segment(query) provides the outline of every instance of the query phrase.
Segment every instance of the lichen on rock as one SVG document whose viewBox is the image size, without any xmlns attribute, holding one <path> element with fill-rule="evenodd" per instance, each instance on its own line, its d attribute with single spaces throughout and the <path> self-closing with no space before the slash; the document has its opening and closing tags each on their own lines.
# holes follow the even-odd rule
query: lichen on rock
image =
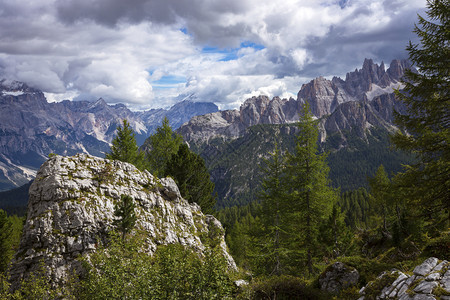
<svg viewBox="0 0 450 300">
<path fill-rule="evenodd" d="M 357 284 L 359 278 L 359 274 L 357 270 L 353 268 L 348 266 L 341 262 L 336 262 L 328 267 L 322 274 L 319 278 L 319 283 L 321 290 L 337 294 L 342 290 Z"/>
<path fill-rule="evenodd" d="M 12 263 L 10 273 L 13 287 L 35 270 L 43 263 L 53 285 L 63 284 L 71 272 L 81 272 L 80 256 L 88 255 L 106 242 L 109 232 L 113 229 L 114 213 L 114 206 L 120 199 L 121 195 L 129 195 L 134 199 L 136 207 L 135 212 L 137 217 L 136 230 L 145 235 L 145 251 L 151 255 L 158 245 L 179 243 L 201 253 L 211 244 L 219 245 L 231 269 L 237 269 L 233 259 L 228 253 L 224 239 L 224 232 L 221 224 L 212 216 L 205 216 L 197 204 L 191 204 L 181 197 L 179 190 L 173 179 L 169 178 L 158 179 L 147 171 L 142 172 L 129 163 L 99 158 L 83 154 L 79 154 L 72 157 L 54 156 L 43 164 L 30 188 L 26 222 L 18 251 Z"/>
<path fill-rule="evenodd" d="M 381 275 L 374 281 L 368 283 L 367 286 L 362 288 L 360 292 L 362 296 L 359 300 L 368 299 L 399 299 L 403 300 L 414 299 L 446 299 L 450 300 L 450 262 L 446 261 L 441 261 L 435 257 L 430 257 L 421 264 L 415 267 L 412 274 L 405 274 L 397 270 L 393 270 L 390 272 L 386 272 Z M 378 286 L 378 289 L 374 289 L 373 286 Z"/>
</svg>

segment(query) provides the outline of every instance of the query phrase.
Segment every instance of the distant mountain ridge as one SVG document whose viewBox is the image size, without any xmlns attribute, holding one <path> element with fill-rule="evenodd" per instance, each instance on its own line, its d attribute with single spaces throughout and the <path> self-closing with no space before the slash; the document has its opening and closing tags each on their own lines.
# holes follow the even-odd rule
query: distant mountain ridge
<svg viewBox="0 0 450 300">
<path fill-rule="evenodd" d="M 217 111 L 218 107 L 212 103 L 196 103 L 188 101 L 181 102 L 166 110 L 162 109 L 139 112 L 130 111 L 124 104 L 109 105 L 101 98 L 94 102 L 84 101 L 71 101 L 67 100 L 56 103 L 48 103 L 43 93 L 20 82 L 2 79 L 0 83 L 0 191 L 10 189 L 24 184 L 33 179 L 38 168 L 48 157 L 49 152 L 64 155 L 73 155 L 77 153 L 85 153 L 102 157 L 109 148 L 117 127 L 123 119 L 127 119 L 135 131 L 138 144 L 142 144 L 147 137 L 160 125 L 164 116 L 168 117 L 174 129 L 195 115 Z"/>
<path fill-rule="evenodd" d="M 296 99 L 281 99 L 277 97 L 270 99 L 266 96 L 253 97 L 245 101 L 238 110 L 232 110 L 220 111 L 209 114 L 194 117 L 187 123 L 181 126 L 178 131 L 188 142 L 206 142 L 212 138 L 221 137 L 227 139 L 232 139 L 243 135 L 248 127 L 259 124 L 288 124 L 298 121 L 302 106 L 305 101 L 309 103 L 313 114 L 318 118 L 330 115 L 337 111 L 334 117 L 328 119 L 325 123 L 324 128 L 336 131 L 344 130 L 349 126 L 359 125 L 370 126 L 374 125 L 392 128 L 392 108 L 404 110 L 392 94 L 395 89 L 402 88 L 401 80 L 405 70 L 412 67 L 407 60 L 393 60 L 386 71 L 383 62 L 380 67 L 370 59 L 365 59 L 362 69 L 347 73 L 345 81 L 335 76 L 332 80 L 319 77 L 302 86 Z M 370 123 L 351 122 L 355 119 L 364 119 Z M 345 119 L 337 117 L 346 115 Z M 342 113 L 347 109 L 347 114 Z"/>
</svg>

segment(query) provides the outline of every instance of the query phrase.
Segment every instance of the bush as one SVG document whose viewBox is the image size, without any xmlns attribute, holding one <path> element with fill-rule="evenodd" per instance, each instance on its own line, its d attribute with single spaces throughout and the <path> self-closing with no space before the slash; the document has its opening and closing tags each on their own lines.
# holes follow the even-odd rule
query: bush
<svg viewBox="0 0 450 300">
<path fill-rule="evenodd" d="M 227 271 L 227 266 L 224 258 L 218 250 L 206 250 L 203 258 L 197 253 L 178 244 L 167 245 L 158 247 L 153 257 L 141 252 L 140 240 L 134 237 L 124 241 L 119 238 L 114 238 L 107 248 L 97 250 L 84 264 L 87 271 L 86 276 L 81 279 L 80 286 L 77 298 L 82 299 L 234 299 L 235 287 Z"/>
<path fill-rule="evenodd" d="M 446 231 L 441 234 L 441 236 L 431 239 L 424 248 L 422 255 L 422 256 L 429 257 L 434 257 L 438 258 L 442 260 L 450 260 L 450 231 Z"/>
<path fill-rule="evenodd" d="M 257 280 L 251 284 L 252 294 L 252 299 L 306 299 L 330 299 L 330 295 L 326 293 L 322 292 L 318 289 L 313 287 L 310 283 L 300 278 L 288 275 L 283 275 L 279 276 L 273 276 Z"/>
<path fill-rule="evenodd" d="M 369 259 L 357 256 L 350 257 L 344 257 L 340 258 L 340 261 L 348 265 L 354 267 L 358 271 L 360 275 L 359 282 L 359 287 L 366 285 L 370 281 L 372 281 L 376 279 L 378 275 L 387 270 L 391 269 L 393 266 L 392 264 L 388 263 L 381 262 L 375 259 Z"/>
</svg>

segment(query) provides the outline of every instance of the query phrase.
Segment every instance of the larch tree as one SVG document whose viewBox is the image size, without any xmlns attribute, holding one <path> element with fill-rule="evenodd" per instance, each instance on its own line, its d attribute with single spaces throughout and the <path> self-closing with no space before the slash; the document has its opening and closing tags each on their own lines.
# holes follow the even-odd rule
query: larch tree
<svg viewBox="0 0 450 300">
<path fill-rule="evenodd" d="M 446 219 L 450 227 L 450 101 L 450 88 L 449 84 L 450 60 L 450 4 L 448 0 L 428 0 L 427 18 L 419 16 L 419 20 L 414 31 L 420 39 L 420 44 L 409 43 L 407 49 L 410 59 L 419 72 L 406 71 L 405 86 L 403 91 L 397 91 L 397 97 L 407 106 L 407 115 L 396 114 L 396 123 L 401 130 L 393 136 L 393 142 L 397 148 L 411 152 L 417 155 L 419 161 L 415 164 L 409 165 L 404 173 L 397 177 L 406 192 L 410 206 L 417 209 L 417 215 L 426 217 L 434 223 L 443 223 Z"/>
<path fill-rule="evenodd" d="M 383 228 L 385 232 L 388 230 L 387 225 L 387 217 L 392 205 L 393 205 L 393 200 L 391 196 L 390 189 L 390 185 L 391 183 L 383 165 L 380 165 L 373 177 L 368 178 L 369 183 L 371 191 L 371 201 L 376 209 L 378 210 L 381 215 L 383 219 Z"/>
<path fill-rule="evenodd" d="M 119 160 L 124 162 L 128 162 L 134 164 L 138 169 L 142 170 L 144 167 L 144 153 L 140 151 L 136 143 L 135 134 L 131 126 L 128 121 L 124 118 L 122 125 L 117 128 L 117 134 L 113 140 L 110 152 L 105 155 L 107 159 Z"/>
<path fill-rule="evenodd" d="M 263 256 L 266 257 L 265 262 L 266 268 L 270 274 L 281 275 L 283 268 L 283 259 L 286 255 L 286 234 L 288 230 L 286 227 L 287 217 L 287 201 L 286 187 L 284 186 L 285 174 L 285 158 L 281 153 L 277 145 L 275 145 L 275 149 L 269 159 L 264 159 L 264 166 L 262 170 L 264 177 L 261 184 L 261 190 L 258 196 L 261 202 L 262 208 L 262 213 L 261 217 L 263 226 L 263 231 L 258 238 L 261 240 Z"/>
<path fill-rule="evenodd" d="M 290 195 L 291 216 L 290 221 L 293 227 L 292 235 L 293 239 L 292 246 L 292 251 L 299 249 L 307 257 L 303 259 L 307 266 L 310 275 L 313 273 L 313 257 L 315 249 L 318 249 L 317 244 L 320 224 L 326 221 L 337 198 L 337 194 L 335 190 L 330 187 L 328 178 L 329 168 L 325 162 L 326 155 L 318 153 L 318 128 L 317 123 L 314 119 L 307 102 L 303 105 L 303 112 L 298 124 L 299 134 L 298 132 L 295 148 L 293 152 L 287 154 L 287 182 Z"/>
</svg>

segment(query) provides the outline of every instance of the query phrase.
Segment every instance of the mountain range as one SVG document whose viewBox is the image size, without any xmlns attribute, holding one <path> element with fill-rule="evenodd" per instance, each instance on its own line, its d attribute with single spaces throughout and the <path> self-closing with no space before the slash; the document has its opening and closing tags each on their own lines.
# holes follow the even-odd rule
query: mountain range
<svg viewBox="0 0 450 300">
<path fill-rule="evenodd" d="M 405 105 L 396 99 L 394 90 L 403 88 L 401 80 L 406 69 L 412 68 L 407 60 L 393 60 L 386 71 L 384 63 L 379 66 L 369 59 L 365 59 L 362 69 L 347 73 L 345 80 L 334 76 L 331 80 L 319 77 L 302 86 L 296 99 L 281 99 L 277 97 L 270 99 L 266 96 L 253 97 L 245 101 L 238 110 L 227 110 L 196 116 L 177 130 L 194 150 L 204 158 L 216 187 L 220 205 L 227 206 L 231 203 L 242 204 L 250 202 L 255 198 L 263 164 L 262 158 L 267 158 L 276 143 L 282 151 L 293 151 L 297 129 L 295 123 L 299 118 L 303 104 L 307 101 L 313 114 L 319 121 L 319 139 L 320 149 L 329 153 L 328 160 L 332 184 L 344 191 L 368 185 L 366 178 L 374 173 L 382 163 L 390 174 L 401 171 L 402 163 L 412 162 L 412 157 L 390 148 L 389 134 L 397 130 L 394 123 L 394 111 L 406 113 Z"/>
<path fill-rule="evenodd" d="M 0 190 L 6 190 L 23 185 L 34 177 L 38 168 L 48 157 L 50 153 L 65 155 L 73 155 L 80 152 L 103 157 L 104 153 L 108 151 L 116 129 L 123 119 L 127 119 L 135 131 L 138 144 L 142 144 L 147 137 L 160 125 L 164 116 L 168 117 L 173 128 L 177 128 L 193 116 L 217 111 L 218 107 L 212 103 L 197 103 L 185 101 L 176 104 L 168 110 L 156 109 L 140 112 L 134 112 L 130 110 L 123 104 L 109 105 L 102 98 L 94 102 L 84 101 L 71 101 L 67 100 L 56 103 L 49 103 L 42 92 L 28 86 L 24 83 L 14 81 L 0 80 Z"/>
<path fill-rule="evenodd" d="M 388 133 L 396 130 L 393 120 L 393 110 L 405 112 L 404 106 L 396 100 L 393 90 L 402 88 L 401 80 L 405 70 L 412 67 L 407 60 L 393 60 L 387 69 L 383 62 L 380 66 L 366 58 L 361 69 L 347 73 L 345 79 L 334 77 L 330 79 L 319 77 L 301 86 L 296 99 L 269 98 L 263 95 L 247 99 L 238 110 L 219 111 L 215 104 L 184 101 L 175 105 L 168 110 L 157 109 L 141 112 L 132 112 L 124 104 L 108 105 L 102 98 L 94 102 L 82 101 L 64 101 L 57 103 L 48 103 L 43 93 L 20 82 L 0 80 L 0 190 L 7 190 L 24 184 L 34 177 L 36 171 L 50 153 L 69 155 L 81 152 L 102 157 L 108 150 L 116 128 L 125 117 L 135 130 L 138 144 L 142 143 L 161 122 L 164 116 L 168 116 L 171 124 L 190 146 L 205 159 L 221 202 L 226 198 L 251 198 L 260 173 L 259 166 L 263 157 L 267 157 L 276 142 L 287 150 L 295 143 L 296 123 L 303 105 L 307 100 L 313 113 L 319 120 L 321 150 L 329 152 L 330 175 L 335 185 L 348 189 L 364 185 L 365 177 L 382 163 L 389 172 L 397 172 L 408 158 L 401 154 L 389 150 Z M 343 157 L 350 159 L 343 169 L 342 164 Z"/>
<path fill-rule="evenodd" d="M 380 126 L 391 129 L 393 119 L 392 114 L 393 108 L 403 111 L 404 109 L 400 103 L 396 101 L 393 92 L 396 88 L 400 90 L 403 86 L 400 80 L 405 70 L 411 68 L 408 60 L 393 60 L 386 71 L 384 63 L 379 66 L 370 59 L 365 59 L 362 69 L 347 73 L 345 80 L 335 77 L 330 80 L 323 77 L 319 77 L 302 86 L 296 98 L 284 99 L 277 97 L 270 99 L 266 96 L 253 97 L 245 101 L 238 110 L 230 110 L 220 111 L 194 117 L 187 123 L 180 127 L 178 131 L 189 142 L 204 142 L 219 136 L 226 139 L 232 139 L 243 135 L 246 129 L 256 124 L 288 124 L 298 121 L 303 103 L 308 100 L 312 113 L 317 117 L 323 119 L 322 128 L 332 132 L 346 129 L 352 126 L 361 126 L 362 130 L 370 126 Z M 322 138 L 325 133 L 322 129 Z"/>
</svg>

